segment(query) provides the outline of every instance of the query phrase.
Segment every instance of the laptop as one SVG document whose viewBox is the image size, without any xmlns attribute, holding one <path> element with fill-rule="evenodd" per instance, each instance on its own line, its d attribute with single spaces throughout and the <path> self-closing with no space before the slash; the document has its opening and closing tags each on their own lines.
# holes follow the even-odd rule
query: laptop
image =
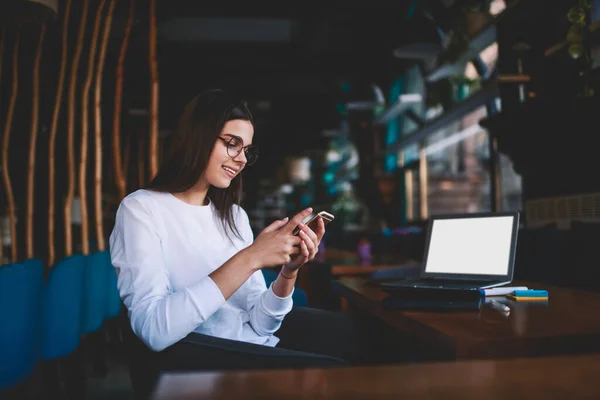
<svg viewBox="0 0 600 400">
<path fill-rule="evenodd" d="M 519 224 L 519 212 L 509 212 L 483 213 L 445 215 L 431 217 L 428 226 L 423 262 L 419 277 L 380 283 L 382 289 L 441 289 L 474 290 L 501 286 L 512 282 Z"/>
</svg>

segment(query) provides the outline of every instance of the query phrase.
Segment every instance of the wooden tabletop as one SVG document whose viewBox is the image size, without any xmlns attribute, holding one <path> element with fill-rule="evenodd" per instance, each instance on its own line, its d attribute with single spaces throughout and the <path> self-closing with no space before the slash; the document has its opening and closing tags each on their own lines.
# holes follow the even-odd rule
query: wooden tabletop
<svg viewBox="0 0 600 400">
<path fill-rule="evenodd" d="M 379 318 L 399 330 L 414 334 L 422 340 L 447 352 L 454 358 L 460 359 L 514 357 L 565 354 L 600 351 L 600 294 L 572 289 L 547 286 L 541 287 L 549 291 L 549 301 L 545 303 L 528 303 L 516 302 L 501 298 L 511 309 L 510 315 L 505 315 L 484 304 L 479 311 L 447 312 L 404 311 L 381 307 L 381 300 L 389 296 L 376 285 L 362 278 L 343 278 L 332 283 L 336 292 L 347 299 L 348 303 Z M 536 287 L 535 285 L 522 283 L 530 287 Z"/>
<path fill-rule="evenodd" d="M 336 249 L 327 249 L 322 257 L 317 257 L 316 261 L 328 264 L 336 268 L 348 267 L 349 269 L 355 268 L 358 274 L 360 274 L 361 268 L 366 267 L 368 269 L 375 270 L 391 266 L 418 262 L 416 261 L 407 259 L 391 253 L 374 253 L 370 259 L 362 261 L 357 252 L 347 251 Z M 337 275 L 341 275 L 339 272 Z"/>
<path fill-rule="evenodd" d="M 358 264 L 350 265 L 341 265 L 335 264 L 331 266 L 331 274 L 334 276 L 362 275 L 367 275 L 372 272 L 393 267 L 397 267 L 398 265 L 387 264 L 373 265 L 369 264 L 363 265 Z"/>
<path fill-rule="evenodd" d="M 372 399 L 407 398 L 430 399 L 525 399 L 529 398 L 558 399 L 599 398 L 600 355 L 556 357 L 525 359 L 451 362 L 380 366 L 316 369 L 280 370 L 239 372 L 171 373 L 162 376 L 158 384 L 154 399 L 182 400 L 187 399 L 314 399 L 320 398 L 335 399 L 350 399 L 359 398 Z"/>
</svg>

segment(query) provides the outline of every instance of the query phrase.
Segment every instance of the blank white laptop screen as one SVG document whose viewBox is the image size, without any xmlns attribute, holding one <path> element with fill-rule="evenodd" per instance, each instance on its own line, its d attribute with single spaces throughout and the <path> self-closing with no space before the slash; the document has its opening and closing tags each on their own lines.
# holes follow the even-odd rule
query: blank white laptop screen
<svg viewBox="0 0 600 400">
<path fill-rule="evenodd" d="M 446 219 L 434 220 L 433 222 L 425 269 L 425 273 L 466 274 L 497 275 L 504 275 L 508 273 L 513 223 L 513 216 L 503 216 L 501 217 L 489 217 Z"/>
</svg>

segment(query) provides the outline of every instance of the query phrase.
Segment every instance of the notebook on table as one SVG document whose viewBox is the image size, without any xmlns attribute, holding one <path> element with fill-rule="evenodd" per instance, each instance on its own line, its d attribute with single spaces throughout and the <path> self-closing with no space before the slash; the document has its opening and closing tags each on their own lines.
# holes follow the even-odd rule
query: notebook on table
<svg viewBox="0 0 600 400">
<path fill-rule="evenodd" d="M 421 293 L 425 291 L 455 291 L 476 290 L 501 286 L 512 282 L 519 224 L 519 212 L 509 212 L 460 214 L 436 216 L 429 218 L 424 257 L 419 276 L 415 278 L 390 281 L 380 283 L 381 288 L 389 292 L 404 291 L 413 291 Z"/>
</svg>

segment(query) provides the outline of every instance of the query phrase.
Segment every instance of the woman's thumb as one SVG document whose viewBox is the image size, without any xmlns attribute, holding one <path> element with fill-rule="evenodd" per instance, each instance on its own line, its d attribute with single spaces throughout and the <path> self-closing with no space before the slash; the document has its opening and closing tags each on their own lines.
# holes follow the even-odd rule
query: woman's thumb
<svg viewBox="0 0 600 400">
<path fill-rule="evenodd" d="M 263 232 L 269 232 L 274 231 L 280 228 L 286 224 L 290 218 L 286 217 L 284 219 L 280 220 L 276 220 L 264 229 Z"/>
</svg>

